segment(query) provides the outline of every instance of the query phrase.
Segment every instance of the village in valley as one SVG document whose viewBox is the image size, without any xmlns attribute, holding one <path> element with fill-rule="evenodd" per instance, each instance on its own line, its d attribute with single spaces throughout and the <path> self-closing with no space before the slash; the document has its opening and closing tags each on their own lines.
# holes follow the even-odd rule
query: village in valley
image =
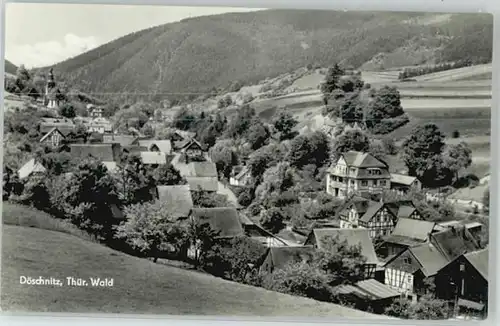
<svg viewBox="0 0 500 326">
<path fill-rule="evenodd" d="M 407 319 L 482 319 L 487 317 L 488 291 L 489 158 L 479 161 L 458 127 L 450 132 L 436 122 L 413 118 L 410 103 L 418 91 L 439 83 L 444 73 L 468 74 L 475 69 L 491 71 L 491 63 L 464 60 L 448 64 L 374 72 L 332 62 L 329 67 L 310 65 L 252 84 L 233 83 L 229 88 L 186 100 L 164 98 L 159 101 L 129 99 L 122 106 L 101 96 L 77 91 L 54 68 L 30 70 L 22 66 L 6 77 L 4 115 L 3 216 L 4 232 L 25 226 L 63 232 L 110 248 L 110 255 L 134 256 L 165 271 L 176 270 L 197 277 L 193 271 L 271 291 L 307 298 L 368 313 L 362 319 L 377 315 Z M 445 81 L 457 87 L 470 79 Z M 1 279 L 15 275 L 10 266 Z M 9 264 L 9 256 L 3 255 L 3 264 Z M 475 197 L 460 194 L 479 192 Z M 7 300 L 16 308 L 21 303 Z"/>
</svg>

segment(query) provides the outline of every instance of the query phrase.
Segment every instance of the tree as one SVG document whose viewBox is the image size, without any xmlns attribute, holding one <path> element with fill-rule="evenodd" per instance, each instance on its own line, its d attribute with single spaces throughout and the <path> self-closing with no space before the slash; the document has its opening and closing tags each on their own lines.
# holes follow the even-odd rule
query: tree
<svg viewBox="0 0 500 326">
<path fill-rule="evenodd" d="M 284 220 L 283 216 L 278 208 L 274 208 L 268 209 L 270 210 L 265 211 L 261 214 L 260 223 L 264 228 L 274 234 L 278 233 L 285 227 Z"/>
<path fill-rule="evenodd" d="M 18 68 L 16 72 L 16 75 L 17 79 L 18 79 L 24 83 L 30 80 L 31 78 L 31 76 L 28 70 L 26 69 L 24 64 L 21 64 Z"/>
<path fill-rule="evenodd" d="M 368 105 L 366 115 L 366 125 L 373 133 L 380 134 L 387 134 L 407 123 L 409 120 L 401 106 L 400 95 L 399 91 L 394 87 L 384 86 L 376 92 L 374 96 Z"/>
<path fill-rule="evenodd" d="M 359 130 L 347 130 L 336 139 L 334 143 L 334 154 L 338 155 L 345 152 L 350 151 L 356 151 L 365 152 L 369 151 L 370 145 L 370 140 L 366 134 Z"/>
<path fill-rule="evenodd" d="M 72 156 L 66 152 L 48 152 L 50 153 L 45 153 L 41 155 L 40 159 L 41 163 L 47 170 L 49 176 L 59 175 L 71 169 L 74 164 Z"/>
<path fill-rule="evenodd" d="M 48 190 L 43 176 L 31 176 L 25 181 L 22 194 L 15 200 L 25 205 L 29 205 L 34 207 L 39 210 L 47 211 L 50 206 L 50 198 Z"/>
<path fill-rule="evenodd" d="M 189 130 L 194 124 L 196 120 L 196 118 L 194 114 L 189 110 L 185 107 L 184 107 L 176 113 L 173 119 L 173 126 L 181 130 Z"/>
<path fill-rule="evenodd" d="M 312 151 L 312 147 L 310 141 L 308 137 L 304 135 L 300 135 L 292 140 L 289 152 L 287 158 L 291 165 L 300 168 L 308 164 L 310 160 Z"/>
<path fill-rule="evenodd" d="M 220 173 L 226 178 L 229 179 L 233 167 L 238 164 L 238 159 L 236 154 L 232 147 L 232 140 L 222 140 L 217 142 L 214 147 L 210 150 L 210 154 L 212 161 L 216 164 L 217 170 Z"/>
<path fill-rule="evenodd" d="M 195 207 L 211 208 L 220 207 L 229 207 L 233 205 L 227 200 L 227 196 L 225 195 L 203 191 L 199 188 L 198 191 L 193 192 L 192 197 L 193 203 Z"/>
<path fill-rule="evenodd" d="M 290 189 L 294 184 L 294 176 L 289 164 L 286 162 L 281 162 L 276 165 L 271 167 L 265 171 L 262 177 L 262 182 L 257 188 L 255 193 L 257 198 L 261 201 L 268 197 L 274 192 L 281 193 L 286 191 Z"/>
<path fill-rule="evenodd" d="M 298 121 L 289 113 L 284 110 L 280 110 L 277 116 L 273 121 L 274 128 L 280 133 L 280 139 L 283 140 L 294 138 L 295 134 L 292 129 L 297 125 Z"/>
<path fill-rule="evenodd" d="M 161 165 L 156 168 L 153 172 L 153 177 L 157 186 L 161 186 L 176 185 L 184 184 L 185 181 L 178 170 L 171 164 L 164 164 L 166 165 Z"/>
<path fill-rule="evenodd" d="M 242 236 L 240 237 L 236 237 L 223 244 L 218 250 L 211 255 L 210 250 L 207 256 L 216 258 L 210 271 L 214 275 L 219 276 L 238 282 L 253 285 L 260 285 L 255 283 L 256 266 L 266 252 L 266 248 L 262 244 L 257 241 L 247 237 Z"/>
<path fill-rule="evenodd" d="M 60 106 L 58 110 L 60 115 L 66 118 L 74 118 L 76 115 L 76 111 L 74 106 L 70 103 L 65 103 L 61 106 Z"/>
<path fill-rule="evenodd" d="M 317 169 L 323 166 L 328 162 L 330 155 L 330 141 L 328 136 L 324 133 L 320 131 L 316 131 L 308 136 L 310 148 L 311 148 L 311 157 L 309 161 L 312 164 L 316 165 Z"/>
<path fill-rule="evenodd" d="M 247 104 L 241 107 L 238 111 L 237 115 L 230 121 L 227 131 L 229 138 L 238 138 L 242 136 L 246 133 L 250 126 L 254 116 L 255 116 L 255 110 Z"/>
<path fill-rule="evenodd" d="M 455 145 L 448 145 L 443 154 L 444 158 L 444 163 L 454 174 L 455 182 L 458 178 L 459 172 L 469 167 L 472 163 L 472 152 L 466 143 L 462 142 Z"/>
<path fill-rule="evenodd" d="M 343 92 L 348 93 L 355 92 L 360 90 L 363 89 L 364 85 L 364 81 L 357 75 L 352 75 L 350 76 L 346 76 L 342 78 L 340 78 L 338 86 Z"/>
<path fill-rule="evenodd" d="M 445 137 L 435 124 L 429 123 L 424 125 L 420 125 L 414 128 L 408 137 L 404 140 L 402 148 L 402 157 L 409 171 L 409 175 L 419 177 L 423 183 L 424 175 L 428 186 L 433 184 L 431 180 L 443 177 L 439 174 L 444 172 L 442 157 L 442 153 L 445 145 L 444 140 Z"/>
<path fill-rule="evenodd" d="M 155 188 L 155 180 L 151 169 L 147 166 L 143 164 L 141 158 L 137 155 L 131 155 L 125 154 L 122 157 L 114 175 L 119 196 L 123 203 L 127 205 L 150 201 L 154 196 L 153 191 Z M 158 173 L 157 178 L 161 177 Z"/>
<path fill-rule="evenodd" d="M 314 257 L 314 264 L 328 275 L 328 285 L 335 286 L 343 284 L 354 284 L 364 278 L 364 267 L 367 259 L 361 254 L 361 244 L 354 246 L 350 246 L 346 240 L 342 241 L 338 237 L 327 236 L 321 240 L 322 242 L 322 248 L 317 250 Z"/>
<path fill-rule="evenodd" d="M 51 202 L 55 210 L 62 214 L 64 218 L 70 218 L 73 223 L 83 230 L 95 235 L 100 239 L 109 240 L 112 234 L 112 228 L 116 221 L 110 207 L 114 205 L 119 205 L 116 187 L 113 179 L 104 165 L 99 161 L 89 158 L 80 162 L 69 177 L 62 175 L 54 180 L 51 187 Z"/>
<path fill-rule="evenodd" d="M 214 262 L 206 255 L 213 249 L 216 244 L 216 239 L 220 232 L 214 231 L 208 223 L 201 223 L 195 219 L 190 219 L 187 224 L 186 228 L 187 232 L 186 234 L 188 243 L 191 249 L 195 253 L 193 258 L 195 265 L 199 266 L 206 269 L 211 267 L 209 266 Z"/>
<path fill-rule="evenodd" d="M 386 153 L 389 155 L 396 155 L 397 153 L 397 148 L 394 139 L 391 137 L 385 137 L 382 139 L 382 143 Z"/>
<path fill-rule="evenodd" d="M 269 290 L 275 291 L 288 294 L 301 296 L 323 301 L 330 301 L 332 297 L 331 287 L 327 283 L 328 279 L 324 272 L 306 262 L 295 262 L 285 265 L 282 269 L 278 269 L 269 274 L 263 276 L 263 287 Z"/>
<path fill-rule="evenodd" d="M 117 226 L 114 237 L 118 239 L 123 239 L 134 249 L 138 250 L 157 261 L 162 252 L 179 252 L 186 242 L 187 230 L 178 220 L 170 215 L 167 203 L 156 200 L 157 201 L 136 204 L 126 207 L 124 211 L 126 217 L 126 221 Z"/>
<path fill-rule="evenodd" d="M 255 150 L 261 148 L 266 142 L 269 138 L 270 134 L 268 128 L 261 122 L 257 120 L 254 120 L 251 125 L 247 133 L 246 137 L 252 149 Z"/>
<path fill-rule="evenodd" d="M 339 88 L 339 78 L 345 74 L 344 70 L 340 68 L 341 67 L 337 64 L 336 63 L 333 67 L 329 68 L 324 81 L 321 85 L 320 87 L 323 94 L 325 95 L 329 94 L 334 90 Z"/>
</svg>

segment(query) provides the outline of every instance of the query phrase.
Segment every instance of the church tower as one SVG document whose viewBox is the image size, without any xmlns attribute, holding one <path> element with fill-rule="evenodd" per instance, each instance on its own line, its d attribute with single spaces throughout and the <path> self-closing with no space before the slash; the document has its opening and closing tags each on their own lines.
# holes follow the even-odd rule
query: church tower
<svg viewBox="0 0 500 326">
<path fill-rule="evenodd" d="M 45 105 L 49 108 L 56 108 L 58 105 L 57 92 L 55 79 L 54 78 L 53 70 L 51 67 L 48 77 L 45 92 Z"/>
</svg>

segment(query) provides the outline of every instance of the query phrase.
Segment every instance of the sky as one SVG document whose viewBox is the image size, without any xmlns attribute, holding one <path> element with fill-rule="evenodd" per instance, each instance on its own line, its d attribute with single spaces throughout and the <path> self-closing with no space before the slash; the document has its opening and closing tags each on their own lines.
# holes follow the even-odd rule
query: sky
<svg viewBox="0 0 500 326">
<path fill-rule="evenodd" d="M 145 6 L 141 5 L 131 6 L 114 5 L 48 4 L 26 3 L 7 3 L 5 17 L 5 58 L 16 65 L 24 64 L 28 68 L 47 66 L 75 56 L 127 34 L 150 27 L 181 20 L 185 18 L 233 12 L 241 12 L 258 10 L 247 8 L 207 7 L 189 7 Z"/>
</svg>

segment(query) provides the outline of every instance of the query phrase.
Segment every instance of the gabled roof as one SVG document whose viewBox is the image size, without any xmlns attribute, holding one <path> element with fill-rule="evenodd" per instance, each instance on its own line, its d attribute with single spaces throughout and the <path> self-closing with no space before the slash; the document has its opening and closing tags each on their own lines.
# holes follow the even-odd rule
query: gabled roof
<svg viewBox="0 0 500 326">
<path fill-rule="evenodd" d="M 431 244 L 427 243 L 416 247 L 409 248 L 409 249 L 413 255 L 418 261 L 422 267 L 421 268 L 423 274 L 427 277 L 435 275 L 435 274 L 449 263 L 449 261 L 446 257 L 442 255 L 440 251 Z"/>
<path fill-rule="evenodd" d="M 167 163 L 165 153 L 161 152 L 140 152 L 140 154 L 141 160 L 143 164 L 154 165 L 163 165 Z"/>
<path fill-rule="evenodd" d="M 412 201 L 406 200 L 404 201 L 395 201 L 387 202 L 385 206 L 386 206 L 388 210 L 390 210 L 393 215 L 399 218 L 408 218 L 417 210 Z"/>
<path fill-rule="evenodd" d="M 311 261 L 314 255 L 315 251 L 313 247 L 306 246 L 294 247 L 273 247 L 268 249 L 267 258 L 271 263 L 273 269 L 279 269 L 285 267 L 288 263 L 306 261 Z"/>
<path fill-rule="evenodd" d="M 191 189 L 191 191 L 205 191 L 214 192 L 218 190 L 218 181 L 217 177 L 197 177 L 187 176 L 186 179 Z"/>
<path fill-rule="evenodd" d="M 120 149 L 119 144 L 70 144 L 71 154 L 74 158 L 84 159 L 91 156 L 101 161 L 114 162 L 119 161 Z"/>
<path fill-rule="evenodd" d="M 367 259 L 366 264 L 376 264 L 379 262 L 374 249 L 372 241 L 369 235 L 369 230 L 365 229 L 348 229 L 326 228 L 321 228 L 319 229 L 313 229 L 309 235 L 304 245 L 311 245 L 316 244 L 317 247 L 321 249 L 323 247 L 322 242 L 323 239 L 329 236 L 334 237 L 338 237 L 340 241 L 346 241 L 351 246 L 361 245 L 361 254 Z M 315 240 L 313 244 L 313 236 Z"/>
<path fill-rule="evenodd" d="M 433 233 L 430 237 L 430 241 L 437 249 L 441 251 L 442 255 L 446 257 L 450 261 L 463 254 L 481 249 L 479 245 L 474 238 L 470 233 L 465 227 L 457 228 L 452 227 L 440 232 Z"/>
<path fill-rule="evenodd" d="M 217 169 L 215 163 L 211 162 L 192 162 L 188 164 L 188 167 L 190 171 L 190 176 L 197 177 L 213 177 L 217 178 L 218 176 Z"/>
<path fill-rule="evenodd" d="M 436 223 L 432 222 L 425 221 L 413 219 L 403 218 L 399 218 L 393 231 L 391 235 L 405 237 L 422 241 L 426 241 L 434 229 Z"/>
<path fill-rule="evenodd" d="M 354 151 L 349 151 L 340 155 L 344 158 L 344 159 L 349 167 L 368 168 L 386 168 L 389 166 L 383 162 L 376 158 L 372 155 L 370 153 Z"/>
<path fill-rule="evenodd" d="M 116 143 L 121 145 L 123 147 L 131 146 L 137 139 L 137 137 L 133 135 L 124 135 L 106 134 L 108 135 L 103 135 L 103 143 L 108 144 L 112 144 Z"/>
<path fill-rule="evenodd" d="M 483 276 L 485 280 L 488 280 L 488 268 L 489 254 L 488 256 L 489 251 L 487 247 L 486 249 L 468 253 L 464 255 L 465 259 L 467 259 L 472 266 Z"/>
<path fill-rule="evenodd" d="M 415 182 L 419 180 L 415 177 L 402 174 L 392 173 L 391 174 L 391 183 L 401 184 L 402 185 L 410 186 Z"/>
<path fill-rule="evenodd" d="M 235 167 L 233 170 L 233 175 L 232 177 L 237 180 L 239 180 L 246 176 L 247 174 L 251 172 L 248 166 L 238 166 L 240 167 Z"/>
<path fill-rule="evenodd" d="M 204 145 L 199 142 L 195 139 L 191 139 L 191 140 L 184 145 L 185 146 L 179 147 L 184 151 L 185 151 L 189 149 L 194 146 L 197 147 L 198 147 L 203 151 L 207 150 L 206 149 Z"/>
<path fill-rule="evenodd" d="M 159 151 L 168 154 L 170 154 L 172 150 L 172 144 L 170 140 L 139 140 L 138 142 L 141 147 L 144 147 L 149 151 L 151 151 L 155 145 L 159 150 Z"/>
<path fill-rule="evenodd" d="M 391 298 L 399 297 L 401 294 L 387 285 L 379 282 L 373 279 L 366 280 L 360 281 L 353 285 L 342 285 L 334 287 L 334 291 L 339 294 L 349 294 L 358 296 L 360 298 L 368 300 L 379 300 Z"/>
<path fill-rule="evenodd" d="M 54 133 L 58 133 L 64 138 L 65 138 L 65 134 L 61 132 L 58 128 L 59 127 L 54 127 L 48 132 L 40 139 L 40 142 L 44 142 L 47 139 Z"/>
<path fill-rule="evenodd" d="M 372 202 L 372 203 L 368 208 L 365 213 L 361 216 L 360 220 L 364 222 L 370 222 L 373 217 L 383 208 L 384 204 L 385 203 L 379 202 Z"/>
<path fill-rule="evenodd" d="M 225 237 L 223 238 L 241 236 L 244 236 L 244 231 L 239 219 L 237 210 L 235 208 L 225 207 L 218 208 L 193 208 L 190 215 L 200 224 L 208 223 L 214 231 L 218 232 L 218 237 Z"/>
<path fill-rule="evenodd" d="M 354 205 L 359 214 L 363 214 L 365 213 L 369 205 L 370 201 L 369 199 L 359 196 L 355 195 L 351 195 L 342 205 L 341 204 L 337 210 L 335 215 L 339 215 L 344 216 L 349 212 L 347 210 L 351 209 L 353 205 Z"/>
<path fill-rule="evenodd" d="M 76 127 L 72 120 L 64 118 L 41 118 L 40 121 L 40 132 L 44 134 L 50 132 L 53 128 L 57 128 L 62 134 L 66 135 L 73 131 Z"/>
<path fill-rule="evenodd" d="M 23 165 L 18 171 L 18 175 L 20 180 L 24 179 L 34 173 L 45 173 L 46 169 L 41 163 L 37 162 L 35 158 L 33 158 Z"/>
<path fill-rule="evenodd" d="M 187 217 L 193 207 L 193 202 L 191 194 L 189 185 L 175 185 L 173 186 L 158 186 L 157 188 L 159 199 L 160 201 L 169 203 L 169 209 L 174 218 L 183 217 Z"/>
</svg>

